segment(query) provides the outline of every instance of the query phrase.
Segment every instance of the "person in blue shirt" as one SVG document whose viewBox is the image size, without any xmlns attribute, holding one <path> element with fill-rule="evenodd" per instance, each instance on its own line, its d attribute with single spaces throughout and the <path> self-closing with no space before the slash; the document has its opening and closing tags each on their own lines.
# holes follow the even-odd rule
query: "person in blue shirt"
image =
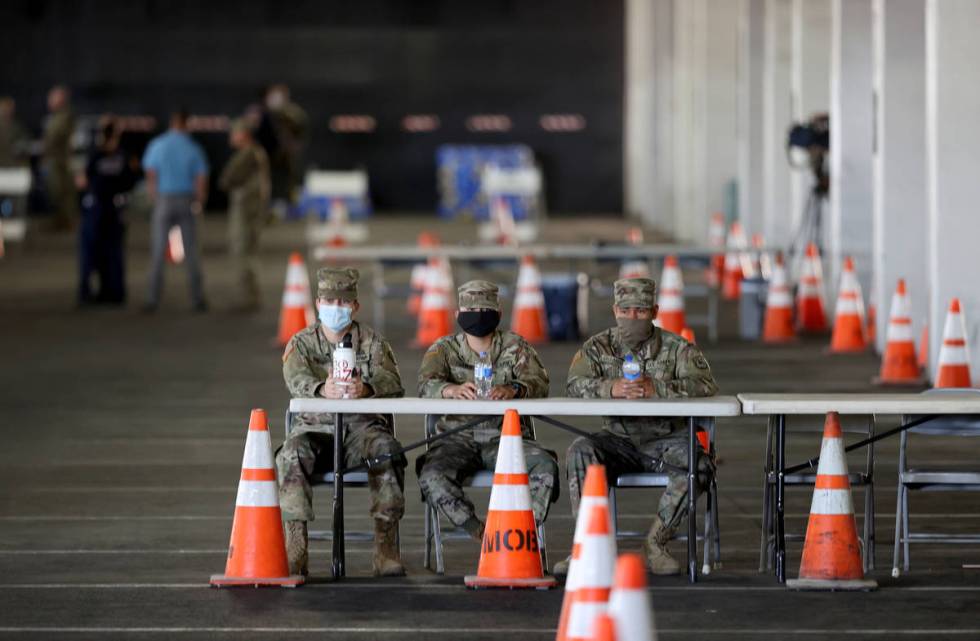
<svg viewBox="0 0 980 641">
<path fill-rule="evenodd" d="M 209 167 L 203 150 L 187 132 L 187 113 L 182 109 L 171 114 L 169 130 L 151 140 L 144 154 L 142 163 L 146 178 L 147 193 L 154 204 L 151 222 L 151 265 L 149 286 L 144 311 L 153 312 L 158 308 L 163 282 L 163 267 L 169 231 L 174 226 L 180 227 L 189 279 L 193 310 L 200 312 L 208 310 L 204 295 L 197 243 L 196 216 L 201 214 L 207 198 Z"/>
</svg>

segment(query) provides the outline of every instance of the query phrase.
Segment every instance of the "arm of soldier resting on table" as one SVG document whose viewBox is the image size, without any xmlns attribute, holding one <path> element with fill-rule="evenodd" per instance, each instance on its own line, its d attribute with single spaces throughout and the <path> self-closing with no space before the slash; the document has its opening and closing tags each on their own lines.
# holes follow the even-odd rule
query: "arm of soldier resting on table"
<svg viewBox="0 0 980 641">
<path fill-rule="evenodd" d="M 435 398 L 442 398 L 443 390 L 453 383 L 449 380 L 450 372 L 445 352 L 437 342 L 427 350 L 423 358 L 418 377 L 418 393 L 420 397 Z"/>
<path fill-rule="evenodd" d="M 681 397 L 706 397 L 716 395 L 718 387 L 712 375 L 707 361 L 700 350 L 694 344 L 687 344 L 678 351 L 675 374 L 676 378 L 668 381 L 654 381 L 655 395 L 662 398 Z"/>
<path fill-rule="evenodd" d="M 319 395 L 320 387 L 324 384 L 324 380 L 315 376 L 307 358 L 294 336 L 288 343 L 283 355 L 283 377 L 292 398 L 315 398 Z"/>
<path fill-rule="evenodd" d="M 528 345 L 521 360 L 517 363 L 514 369 L 515 379 L 510 383 L 515 383 L 522 388 L 522 392 L 517 396 L 521 398 L 543 398 L 548 397 L 550 378 L 536 351 Z"/>
<path fill-rule="evenodd" d="M 611 398 L 611 392 L 614 380 L 603 378 L 602 373 L 597 361 L 592 358 L 585 346 L 575 354 L 569 370 L 566 388 L 569 397 L 586 398 Z"/>
<path fill-rule="evenodd" d="M 229 191 L 245 183 L 253 171 L 254 154 L 240 151 L 235 153 L 222 170 L 218 183 L 220 188 L 224 191 Z"/>
<path fill-rule="evenodd" d="M 404 396 L 404 389 L 400 377 L 399 369 L 392 350 L 387 340 L 377 340 L 372 348 L 371 361 L 377 365 L 371 368 L 371 376 L 362 382 L 370 386 L 370 395 L 376 398 L 399 398 Z"/>
</svg>

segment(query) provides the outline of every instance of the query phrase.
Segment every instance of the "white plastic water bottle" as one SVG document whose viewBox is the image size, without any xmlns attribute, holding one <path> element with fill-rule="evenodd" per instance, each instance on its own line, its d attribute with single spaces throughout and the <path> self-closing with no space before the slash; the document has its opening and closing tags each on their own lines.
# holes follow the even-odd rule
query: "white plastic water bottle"
<svg viewBox="0 0 980 641">
<path fill-rule="evenodd" d="M 350 333 L 347 333 L 333 351 L 332 368 L 332 378 L 339 383 L 349 384 L 352 378 L 355 364 L 355 354 L 352 344 L 352 338 Z M 344 397 L 348 398 L 346 391 Z"/>
<path fill-rule="evenodd" d="M 624 360 L 622 368 L 623 377 L 630 382 L 639 379 L 641 370 L 639 362 L 635 360 L 632 353 L 627 353 Z"/>
<path fill-rule="evenodd" d="M 488 398 L 492 386 L 493 366 L 486 352 L 481 352 L 478 360 L 474 367 L 474 380 L 477 391 L 477 396 L 482 399 Z"/>
</svg>

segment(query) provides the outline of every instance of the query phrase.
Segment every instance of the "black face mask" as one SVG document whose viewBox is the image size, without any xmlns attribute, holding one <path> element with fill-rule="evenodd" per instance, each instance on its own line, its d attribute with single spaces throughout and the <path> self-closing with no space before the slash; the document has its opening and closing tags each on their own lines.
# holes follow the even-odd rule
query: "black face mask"
<svg viewBox="0 0 980 641">
<path fill-rule="evenodd" d="M 459 311 L 457 321 L 462 330 L 466 333 L 481 338 L 488 336 L 497 328 L 500 322 L 500 312 L 493 310 L 478 310 L 474 311 Z"/>
</svg>

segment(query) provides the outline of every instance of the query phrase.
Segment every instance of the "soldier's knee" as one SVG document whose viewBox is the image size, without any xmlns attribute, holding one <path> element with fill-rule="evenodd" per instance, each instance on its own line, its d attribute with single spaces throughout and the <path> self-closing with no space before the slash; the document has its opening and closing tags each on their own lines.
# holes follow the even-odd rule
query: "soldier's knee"
<svg viewBox="0 0 980 641">
<path fill-rule="evenodd" d="M 541 452 L 540 455 L 533 455 L 528 458 L 527 462 L 529 475 L 550 476 L 553 478 L 558 475 L 559 471 L 557 460 L 545 452 Z"/>
<path fill-rule="evenodd" d="M 577 437 L 568 448 L 566 455 L 567 461 L 578 460 L 595 460 L 597 457 L 597 449 L 591 439 L 586 437 Z"/>
</svg>

